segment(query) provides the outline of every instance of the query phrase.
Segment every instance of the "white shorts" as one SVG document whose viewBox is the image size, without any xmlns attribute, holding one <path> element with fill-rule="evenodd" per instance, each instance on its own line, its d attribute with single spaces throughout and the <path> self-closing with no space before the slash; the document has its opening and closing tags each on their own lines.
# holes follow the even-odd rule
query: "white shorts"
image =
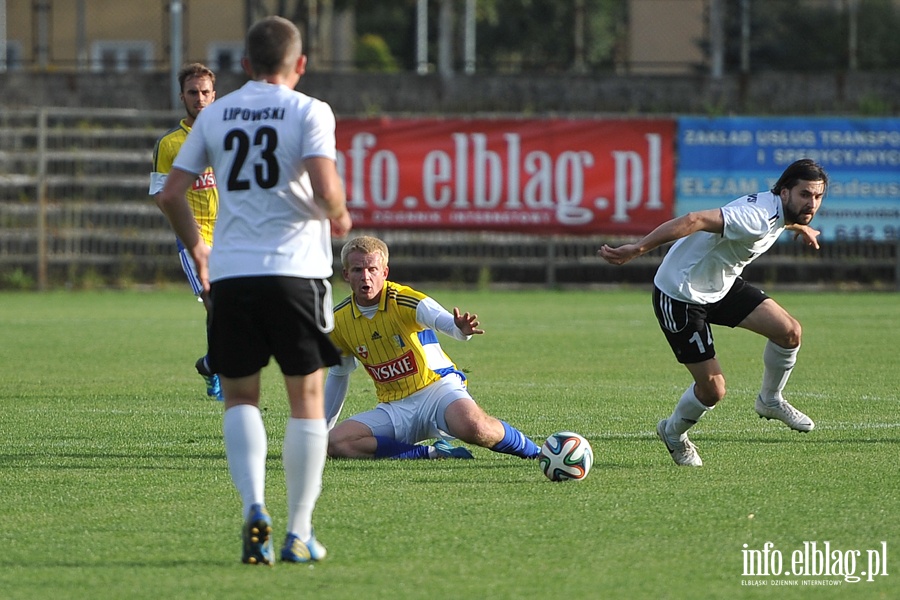
<svg viewBox="0 0 900 600">
<path fill-rule="evenodd" d="M 433 438 L 453 438 L 448 432 L 444 415 L 448 406 L 458 400 L 474 401 L 459 376 L 451 373 L 434 383 L 402 400 L 379 404 L 376 408 L 348 418 L 367 425 L 374 435 L 389 437 L 402 442 L 413 444 Z"/>
<path fill-rule="evenodd" d="M 179 256 L 182 268 L 186 276 L 194 294 L 199 297 L 202 292 L 202 285 L 195 267 L 194 262 L 186 248 L 179 251 Z"/>
</svg>

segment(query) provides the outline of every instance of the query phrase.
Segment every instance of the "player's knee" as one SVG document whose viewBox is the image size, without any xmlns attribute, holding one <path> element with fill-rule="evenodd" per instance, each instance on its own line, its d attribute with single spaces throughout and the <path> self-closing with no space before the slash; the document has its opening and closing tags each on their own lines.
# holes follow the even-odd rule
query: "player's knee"
<svg viewBox="0 0 900 600">
<path fill-rule="evenodd" d="M 790 349 L 799 347 L 801 343 L 802 329 L 798 321 L 791 319 L 786 325 L 783 330 L 776 335 L 771 336 L 769 339 L 774 343 L 783 348 Z"/>
<path fill-rule="evenodd" d="M 714 406 L 723 400 L 727 392 L 724 377 L 715 377 L 708 380 L 696 383 L 694 390 L 694 394 L 701 403 L 707 406 Z"/>
<path fill-rule="evenodd" d="M 777 342 L 779 345 L 785 348 L 795 348 L 801 346 L 802 328 L 799 322 L 791 318 L 791 322 L 785 333 L 781 342 Z"/>
</svg>

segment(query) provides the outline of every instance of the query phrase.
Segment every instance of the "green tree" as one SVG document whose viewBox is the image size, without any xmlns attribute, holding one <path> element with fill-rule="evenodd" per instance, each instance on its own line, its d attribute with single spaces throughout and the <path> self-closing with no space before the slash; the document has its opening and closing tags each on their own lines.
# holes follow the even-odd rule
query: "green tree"
<svg viewBox="0 0 900 600">
<path fill-rule="evenodd" d="M 569 70 L 576 60 L 575 31 L 577 3 L 572 1 L 562 2 L 555 0 L 493 0 L 479 5 L 478 40 L 477 51 L 479 67 L 498 71 Z M 623 47 L 626 3 L 621 0 L 583 0 L 584 22 L 584 60 L 589 70 L 608 68 L 616 62 L 618 48 Z"/>
<path fill-rule="evenodd" d="M 396 72 L 398 68 L 397 62 L 392 55 L 390 49 L 384 39 L 380 36 L 373 34 L 363 34 L 356 43 L 354 61 L 356 68 L 363 71 Z"/>
<path fill-rule="evenodd" d="M 858 24 L 858 57 L 860 69 L 875 70 L 891 69 L 896 70 L 900 62 L 900 37 L 897 33 L 900 29 L 900 10 L 895 3 L 890 0 L 867 0 L 860 3 L 860 10 Z"/>
<path fill-rule="evenodd" d="M 490 71 L 569 70 L 575 60 L 575 2 L 554 0 L 478 0 L 476 4 L 476 69 Z M 382 37 L 401 68 L 411 70 L 416 68 L 416 34 L 417 0 L 380 0 L 376 2 L 349 2 L 354 6 L 358 35 L 373 34 Z M 589 69 L 605 68 L 613 64 L 617 49 L 623 46 L 626 0 L 582 0 L 584 5 L 584 59 Z M 439 14 L 437 2 L 431 0 L 428 11 L 429 57 L 435 57 Z M 461 1 L 456 3 L 454 27 L 459 31 L 463 13 Z M 460 48 L 456 49 L 456 62 L 460 62 Z"/>
<path fill-rule="evenodd" d="M 753 0 L 751 4 L 750 39 L 750 67 L 754 71 L 767 70 L 805 71 L 814 70 L 844 70 L 849 66 L 849 17 L 845 4 L 797 2 L 782 0 Z M 900 40 L 896 33 L 900 26 L 900 15 L 892 0 L 866 0 L 858 3 L 858 63 L 860 69 L 876 69 L 895 68 L 900 62 Z M 741 18 L 737 3 L 726 3 L 726 69 L 735 72 L 740 68 Z"/>
</svg>

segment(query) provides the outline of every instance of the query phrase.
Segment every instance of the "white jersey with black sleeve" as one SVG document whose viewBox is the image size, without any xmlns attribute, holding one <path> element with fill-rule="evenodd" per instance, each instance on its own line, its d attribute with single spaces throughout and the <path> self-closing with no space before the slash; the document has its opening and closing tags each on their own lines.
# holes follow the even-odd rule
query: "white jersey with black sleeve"
<svg viewBox="0 0 900 600">
<path fill-rule="evenodd" d="M 332 251 L 329 222 L 324 212 L 314 201 L 312 188 L 303 161 L 314 156 L 336 160 L 335 117 L 329 105 L 287 87 L 259 81 L 252 81 L 206 107 L 198 117 L 172 166 L 197 174 L 211 165 L 218 178 L 220 202 L 214 245 L 210 257 L 210 281 L 243 276 L 276 275 L 323 279 L 332 276 Z"/>
<path fill-rule="evenodd" d="M 728 292 L 745 267 L 773 245 L 784 230 L 785 226 L 782 203 L 780 197 L 770 192 L 761 192 L 740 197 L 721 208 L 724 221 L 724 233 L 697 232 L 679 240 L 670 248 L 656 274 L 654 283 L 659 290 L 671 298 L 692 304 L 708 304 L 720 301 Z"/>
</svg>

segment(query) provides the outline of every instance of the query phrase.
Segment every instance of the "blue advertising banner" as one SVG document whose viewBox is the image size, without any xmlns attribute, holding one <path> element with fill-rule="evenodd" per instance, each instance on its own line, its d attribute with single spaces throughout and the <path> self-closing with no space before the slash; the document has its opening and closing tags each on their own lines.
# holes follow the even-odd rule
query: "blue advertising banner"
<svg viewBox="0 0 900 600">
<path fill-rule="evenodd" d="M 787 166 L 799 158 L 810 158 L 821 164 L 829 175 L 829 184 L 824 203 L 811 225 L 821 231 L 823 240 L 900 240 L 900 118 L 840 118 L 826 117 L 792 118 L 723 117 L 719 118 L 684 117 L 678 119 L 678 164 L 676 178 L 676 214 L 717 207 L 745 194 L 770 189 Z"/>
</svg>

